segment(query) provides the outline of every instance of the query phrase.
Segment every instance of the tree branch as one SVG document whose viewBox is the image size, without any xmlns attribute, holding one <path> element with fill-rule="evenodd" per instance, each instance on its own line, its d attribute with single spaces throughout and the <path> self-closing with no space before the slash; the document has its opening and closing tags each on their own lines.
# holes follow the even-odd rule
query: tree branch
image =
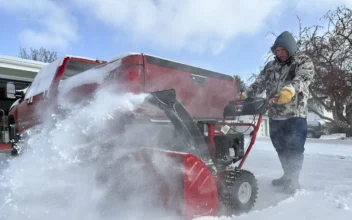
<svg viewBox="0 0 352 220">
<path fill-rule="evenodd" d="M 314 99 L 315 100 L 320 104 L 326 109 L 330 109 L 329 108 L 316 94 L 312 91 L 310 87 L 309 88 L 310 92 L 312 95 Z"/>
<path fill-rule="evenodd" d="M 309 108 L 309 110 L 310 110 L 316 114 L 322 119 L 328 120 L 329 121 L 339 126 L 339 125 L 335 120 L 325 116 L 320 113 L 316 110 L 312 108 Z"/>
</svg>

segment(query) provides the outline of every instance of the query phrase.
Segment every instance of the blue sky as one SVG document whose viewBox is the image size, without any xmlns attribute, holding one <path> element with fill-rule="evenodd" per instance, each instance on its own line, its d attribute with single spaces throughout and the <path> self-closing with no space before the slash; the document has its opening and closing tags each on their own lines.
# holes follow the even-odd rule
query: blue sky
<svg viewBox="0 0 352 220">
<path fill-rule="evenodd" d="M 204 0 L 34 0 L 0 0 L 0 55 L 17 56 L 21 46 L 25 48 L 38 48 L 42 46 L 57 51 L 60 56 L 66 54 L 109 60 L 122 53 L 131 52 L 141 52 L 232 75 L 240 75 L 245 81 L 263 65 L 265 56 L 275 39 L 269 32 L 280 33 L 287 30 L 296 34 L 298 30 L 298 24 L 297 15 L 301 18 L 303 25 L 322 24 L 321 17 L 329 10 L 341 5 L 352 7 L 352 0 Z"/>
</svg>

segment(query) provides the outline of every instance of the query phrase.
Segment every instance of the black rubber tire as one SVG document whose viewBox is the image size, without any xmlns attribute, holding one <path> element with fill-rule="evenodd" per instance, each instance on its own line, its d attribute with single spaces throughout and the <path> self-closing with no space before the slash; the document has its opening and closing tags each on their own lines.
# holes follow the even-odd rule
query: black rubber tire
<svg viewBox="0 0 352 220">
<path fill-rule="evenodd" d="M 220 191 L 220 200 L 223 211 L 229 214 L 240 215 L 240 214 L 249 212 L 254 206 L 257 198 L 258 190 L 257 180 L 256 180 L 254 175 L 250 172 L 245 170 L 237 169 L 238 170 L 233 170 L 228 173 Z M 240 198 L 240 194 L 244 194 L 244 197 Z"/>
</svg>

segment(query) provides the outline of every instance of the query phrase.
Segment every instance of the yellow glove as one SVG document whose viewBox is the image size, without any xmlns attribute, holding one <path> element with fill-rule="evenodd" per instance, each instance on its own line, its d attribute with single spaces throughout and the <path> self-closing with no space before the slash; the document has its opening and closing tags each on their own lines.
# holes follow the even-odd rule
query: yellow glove
<svg viewBox="0 0 352 220">
<path fill-rule="evenodd" d="M 276 95 L 280 97 L 279 98 L 277 102 L 277 104 L 285 104 L 291 101 L 291 100 L 295 93 L 295 91 L 291 89 L 287 88 L 283 88 L 279 94 Z"/>
</svg>

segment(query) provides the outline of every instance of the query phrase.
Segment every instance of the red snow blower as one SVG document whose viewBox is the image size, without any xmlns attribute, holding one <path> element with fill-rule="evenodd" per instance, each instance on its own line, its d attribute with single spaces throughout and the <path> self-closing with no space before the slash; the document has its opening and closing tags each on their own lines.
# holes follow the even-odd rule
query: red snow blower
<svg viewBox="0 0 352 220">
<path fill-rule="evenodd" d="M 242 100 L 235 100 L 228 103 L 223 112 L 223 119 L 221 123 L 221 132 L 215 130 L 218 120 L 195 121 L 180 102 L 176 98 L 175 90 L 171 89 L 151 93 L 147 100 L 162 110 L 175 129 L 174 139 L 178 141 L 169 142 L 161 147 L 140 148 L 122 157 L 117 166 L 119 171 L 119 195 L 128 200 L 129 196 L 149 193 L 149 200 L 142 203 L 151 206 L 158 206 L 175 213 L 183 219 L 190 219 L 202 216 L 228 215 L 244 213 L 250 211 L 256 203 L 258 190 L 257 181 L 254 175 L 249 171 L 241 169 L 253 146 L 264 114 L 267 110 L 271 101 L 264 98 L 249 98 Z M 249 145 L 245 150 L 244 143 L 244 134 L 235 131 L 234 126 L 249 126 L 253 128 Z M 244 115 L 259 115 L 256 123 L 229 123 L 229 119 Z M 127 183 L 123 186 L 120 180 L 130 179 L 130 175 L 134 175 L 133 184 Z M 129 166 L 127 162 L 132 160 L 134 165 L 138 162 L 139 166 Z"/>
</svg>

